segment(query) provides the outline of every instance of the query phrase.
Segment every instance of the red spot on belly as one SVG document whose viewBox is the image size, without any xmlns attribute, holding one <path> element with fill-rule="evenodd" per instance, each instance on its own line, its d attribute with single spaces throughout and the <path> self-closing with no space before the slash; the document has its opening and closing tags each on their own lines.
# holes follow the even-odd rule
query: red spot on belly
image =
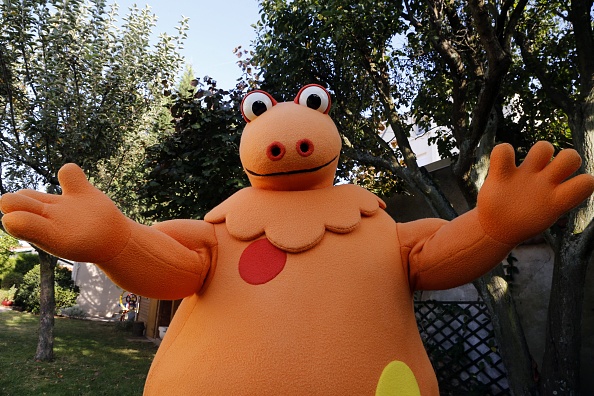
<svg viewBox="0 0 594 396">
<path fill-rule="evenodd" d="M 287 257 L 286 253 L 273 245 L 265 238 L 251 243 L 243 252 L 240 258 L 239 265 L 239 272 L 242 279 L 248 283 L 253 285 L 264 284 L 275 278 L 283 269 L 285 265 Z"/>
</svg>

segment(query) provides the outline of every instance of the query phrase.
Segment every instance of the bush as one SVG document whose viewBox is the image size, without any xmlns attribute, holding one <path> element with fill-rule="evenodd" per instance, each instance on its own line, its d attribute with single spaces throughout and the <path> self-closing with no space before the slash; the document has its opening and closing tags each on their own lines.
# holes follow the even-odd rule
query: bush
<svg viewBox="0 0 594 396">
<path fill-rule="evenodd" d="M 40 266 L 37 265 L 23 276 L 23 280 L 19 288 L 15 297 L 15 305 L 23 307 L 23 309 L 34 313 L 39 313 L 40 289 Z"/>
<path fill-rule="evenodd" d="M 5 273 L 10 271 L 13 267 L 12 258 L 13 252 L 13 248 L 16 248 L 19 244 L 18 240 L 6 233 L 0 230 L 0 273 Z"/>
<path fill-rule="evenodd" d="M 4 301 L 5 300 L 10 301 L 14 301 L 15 296 L 16 292 L 16 286 L 13 285 L 13 286 L 8 289 L 4 290 L 5 289 L 0 289 L 0 302 Z"/>
<path fill-rule="evenodd" d="M 1 288 L 3 289 L 7 289 L 15 285 L 18 287 L 22 283 L 23 279 L 23 274 L 20 273 L 15 271 L 11 271 L 4 276 L 1 283 Z"/>
<path fill-rule="evenodd" d="M 81 309 L 77 304 L 73 306 L 61 309 L 61 315 L 77 319 L 82 319 L 86 318 L 87 314 L 84 310 Z"/>
<path fill-rule="evenodd" d="M 60 286 L 56 283 L 55 289 L 55 293 L 56 311 L 62 308 L 70 307 L 76 304 L 76 302 L 79 292 L 74 290 Z"/>
<path fill-rule="evenodd" d="M 25 310 L 34 313 L 40 313 L 40 265 L 35 265 L 30 271 L 26 273 L 15 297 L 15 304 L 22 307 Z M 56 313 L 63 308 L 70 307 L 76 304 L 76 300 L 79 293 L 79 289 L 70 278 L 70 270 L 58 267 L 56 270 L 55 291 Z"/>
<path fill-rule="evenodd" d="M 34 268 L 35 266 L 40 264 L 39 258 L 39 254 L 27 253 L 21 253 L 16 257 L 15 262 L 14 271 L 15 271 L 24 275 Z"/>
<path fill-rule="evenodd" d="M 55 272 L 55 281 L 58 286 L 68 289 L 73 290 L 78 294 L 79 292 L 79 288 L 72 279 L 72 271 L 67 268 L 63 267 L 56 267 Z"/>
</svg>

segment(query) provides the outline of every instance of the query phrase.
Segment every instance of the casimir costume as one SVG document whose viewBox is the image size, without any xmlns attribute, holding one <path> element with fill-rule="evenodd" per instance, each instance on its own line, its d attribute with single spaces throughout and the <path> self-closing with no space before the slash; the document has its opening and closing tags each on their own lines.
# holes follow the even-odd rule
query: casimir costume
<svg viewBox="0 0 594 396">
<path fill-rule="evenodd" d="M 549 227 L 561 215 L 588 197 L 594 191 L 594 178 L 586 174 L 568 179 L 580 166 L 582 160 L 574 150 L 563 150 L 551 161 L 553 146 L 545 142 L 536 143 L 520 167 L 515 166 L 514 151 L 510 145 L 499 145 L 492 151 L 490 172 L 478 197 L 477 207 L 454 220 L 427 219 L 398 224 L 384 211 L 385 203 L 370 192 L 353 185 L 332 186 L 341 149 L 341 139 L 328 113 L 332 104 L 329 93 L 319 85 L 308 85 L 301 89 L 293 102 L 278 103 L 264 91 L 248 92 L 241 105 L 247 123 L 240 143 L 240 158 L 252 186 L 239 191 L 207 214 L 204 220 L 172 220 L 145 227 L 126 218 L 107 196 L 88 183 L 82 171 L 74 164 L 65 165 L 58 174 L 64 194 L 58 196 L 27 190 L 2 196 L 3 225 L 14 236 L 29 241 L 52 254 L 73 260 L 96 263 L 117 285 L 136 294 L 159 299 L 184 299 L 172 322 L 152 364 L 145 387 L 145 395 L 420 395 L 438 395 L 438 384 L 418 333 L 413 310 L 413 291 L 450 288 L 470 282 L 498 264 L 515 245 Z"/>
</svg>

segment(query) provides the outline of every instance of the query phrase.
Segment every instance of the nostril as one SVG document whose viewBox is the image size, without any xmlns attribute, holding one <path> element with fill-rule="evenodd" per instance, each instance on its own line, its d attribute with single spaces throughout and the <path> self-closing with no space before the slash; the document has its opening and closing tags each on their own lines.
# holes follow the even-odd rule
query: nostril
<svg viewBox="0 0 594 396">
<path fill-rule="evenodd" d="M 296 147 L 298 152 L 300 156 L 306 157 L 312 154 L 314 150 L 314 145 L 312 141 L 308 139 L 302 139 L 297 142 Z"/>
<path fill-rule="evenodd" d="M 273 161 L 277 161 L 281 159 L 282 159 L 285 154 L 286 150 L 283 144 L 279 142 L 273 142 L 267 147 L 267 151 L 266 154 L 269 159 Z"/>
</svg>

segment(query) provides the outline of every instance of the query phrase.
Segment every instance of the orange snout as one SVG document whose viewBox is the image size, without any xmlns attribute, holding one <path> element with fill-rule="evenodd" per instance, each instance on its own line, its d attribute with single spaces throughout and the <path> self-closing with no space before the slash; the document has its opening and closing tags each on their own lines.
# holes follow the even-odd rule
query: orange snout
<svg viewBox="0 0 594 396">
<path fill-rule="evenodd" d="M 270 160 L 275 161 L 281 160 L 284 156 L 286 152 L 286 147 L 281 143 L 276 141 L 267 146 L 266 154 Z M 295 145 L 297 153 L 303 157 L 307 157 L 311 155 L 314 149 L 314 145 L 312 141 L 308 139 L 300 139 Z"/>
</svg>

